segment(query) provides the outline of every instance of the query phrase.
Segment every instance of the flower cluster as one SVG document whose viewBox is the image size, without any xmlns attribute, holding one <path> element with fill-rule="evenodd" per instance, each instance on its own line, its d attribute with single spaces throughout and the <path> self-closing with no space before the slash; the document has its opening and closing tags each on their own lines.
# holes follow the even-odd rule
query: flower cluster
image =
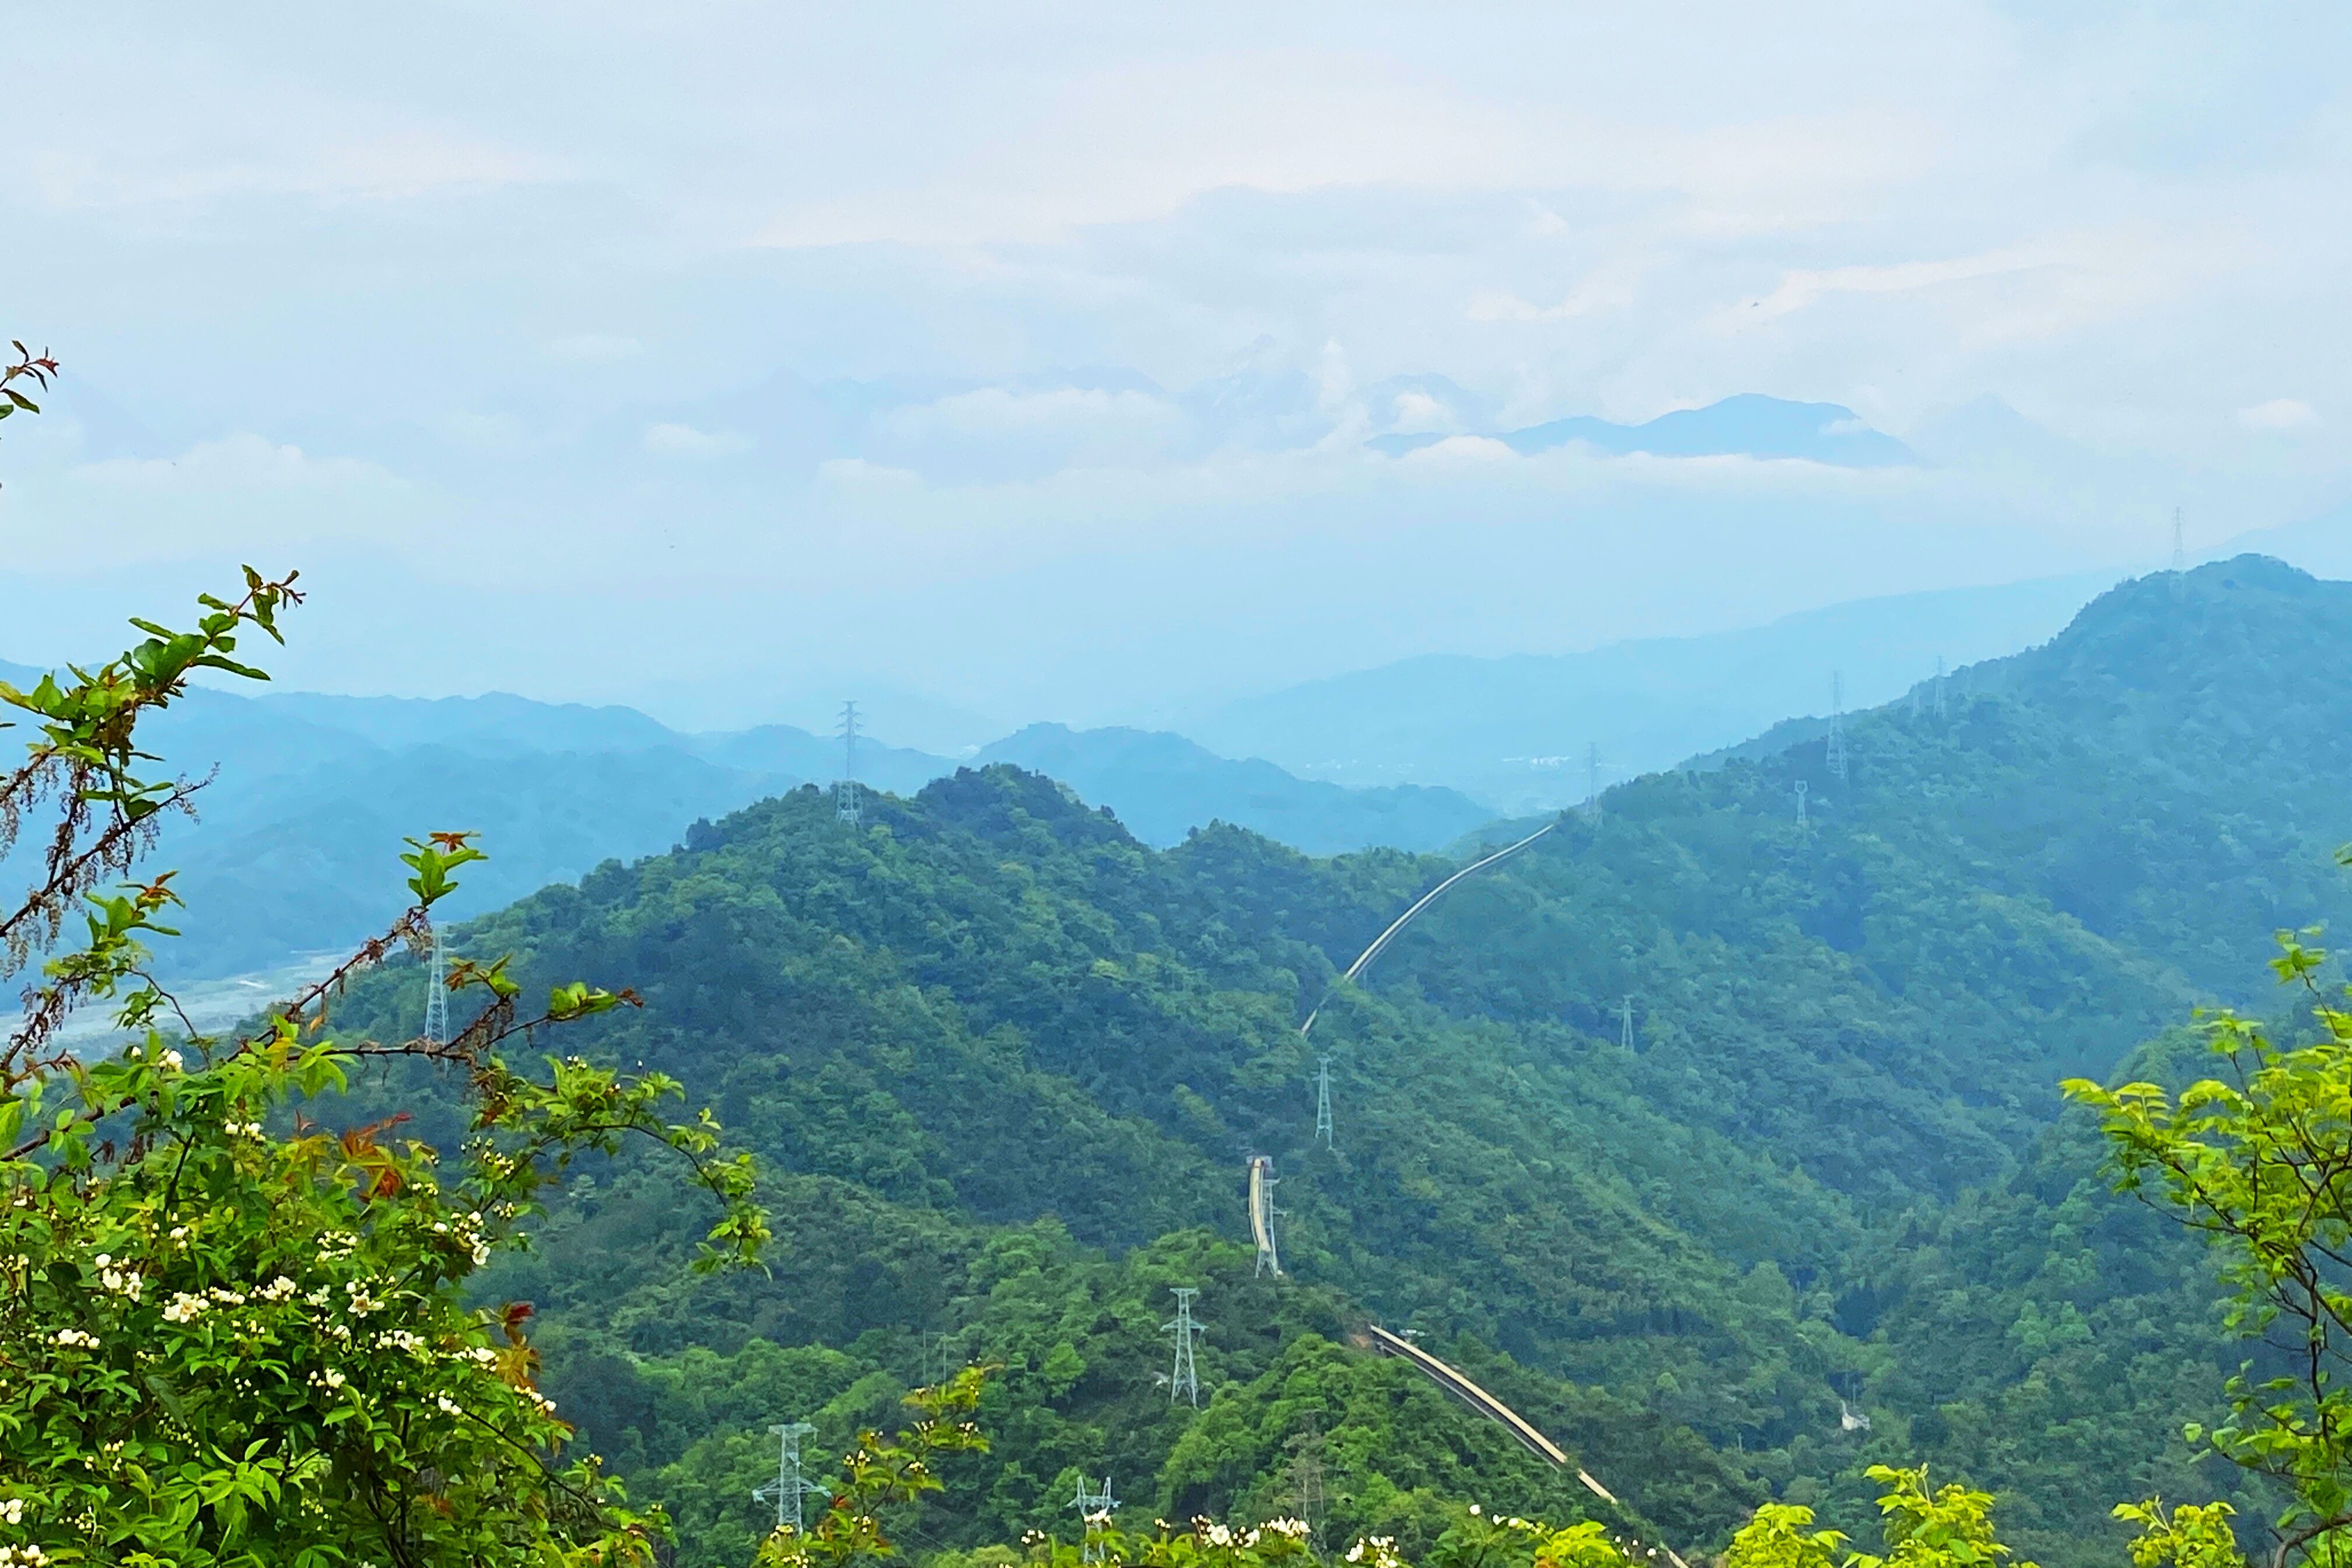
<svg viewBox="0 0 2352 1568">
<path fill-rule="evenodd" d="M 37 1544 L 28 1544 L 19 1547 L 0 1545 L 0 1568 L 40 1568 L 49 1561 Z"/>
<path fill-rule="evenodd" d="M 100 1282 L 105 1290 L 121 1295 L 136 1303 L 143 1294 L 145 1277 L 128 1266 L 117 1268 L 110 1254 L 99 1253 L 93 1260 L 100 1271 Z"/>
<path fill-rule="evenodd" d="M 77 1329 L 69 1327 L 61 1330 L 55 1335 L 54 1341 L 59 1347 L 95 1349 L 100 1342 L 96 1336 Z"/>
</svg>

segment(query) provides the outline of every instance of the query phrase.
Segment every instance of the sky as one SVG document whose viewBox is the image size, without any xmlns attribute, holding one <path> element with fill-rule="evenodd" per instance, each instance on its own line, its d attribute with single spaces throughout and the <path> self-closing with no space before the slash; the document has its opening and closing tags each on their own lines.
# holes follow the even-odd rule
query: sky
<svg viewBox="0 0 2352 1568">
<path fill-rule="evenodd" d="M 417 3 L 390 29 L 351 7 L 76 5 L 14 12 L 0 333 L 52 348 L 67 369 L 44 415 L 0 428 L 0 658 L 36 662 L 102 651 L 124 616 L 178 605 L 249 561 L 312 585 L 276 667 L 288 683 L 328 690 L 625 700 L 691 726 L 805 719 L 862 691 L 918 696 L 982 724 L 1129 721 L 1422 653 L 1551 652 L 1733 626 L 1857 596 L 2166 563 L 2176 506 L 2193 553 L 2352 502 L 2345 256 L 2352 226 L 2352 12 L 2319 5 L 1672 5 L 793 6 L 687 0 L 663 5 Z M 1578 415 L 1633 425 L 1745 393 L 1824 405 L 1906 443 L 1911 460 L 1867 468 L 1803 457 L 1513 450 L 1496 435 Z M 1366 443 L 1394 434 L 1441 437 L 1402 458 Z"/>
</svg>

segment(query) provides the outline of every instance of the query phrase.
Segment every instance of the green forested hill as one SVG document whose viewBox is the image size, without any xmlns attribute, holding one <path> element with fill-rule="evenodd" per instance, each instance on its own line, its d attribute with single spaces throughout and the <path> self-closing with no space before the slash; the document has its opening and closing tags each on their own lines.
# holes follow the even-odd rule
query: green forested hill
<svg viewBox="0 0 2352 1568">
<path fill-rule="evenodd" d="M 1156 852 L 1037 775 L 992 767 L 876 802 L 856 831 L 805 789 L 697 828 L 679 850 L 548 889 L 459 933 L 463 952 L 516 952 L 525 975 L 635 984 L 647 1006 L 604 1025 L 593 1048 L 676 1072 L 777 1170 L 782 1244 L 772 1279 L 673 1279 L 688 1235 L 665 1180 L 623 1165 L 566 1197 L 539 1258 L 503 1283 L 542 1304 L 556 1385 L 593 1441 L 682 1510 L 693 1562 L 722 1560 L 757 1522 L 745 1500 L 771 1420 L 818 1410 L 829 1442 L 924 1370 L 928 1335 L 1004 1363 L 998 1452 L 961 1479 L 930 1545 L 964 1547 L 1053 1520 L 1081 1470 L 1157 1510 L 1257 1506 L 1286 1484 L 1298 1442 L 1318 1443 L 1335 1521 L 1413 1531 L 1444 1494 L 1559 1513 L 1578 1499 L 1398 1368 L 1346 1348 L 1359 1314 L 1423 1330 L 1579 1454 L 1669 1539 L 1711 1544 L 1769 1489 L 1861 1524 L 1859 1465 L 1916 1453 L 2017 1493 L 2021 1547 L 2056 1565 L 2106 1556 L 2105 1507 L 2179 1459 L 2179 1421 L 2206 1412 L 2223 1365 L 2193 1253 L 2104 1192 L 2080 1131 L 2055 1125 L 2057 1078 L 2105 1071 L 2207 997 L 2252 995 L 2269 930 L 2326 918 L 2344 897 L 2328 868 L 2352 709 L 2328 674 L 2352 658 L 2352 589 L 2247 559 L 2111 593 L 2051 645 L 1849 725 L 1843 780 L 1820 740 L 1636 782 L 1436 906 L 1301 1039 L 1297 1026 L 1361 946 L 1451 865 L 1391 851 L 1317 861 L 1227 827 Z M 1213 1400 L 1196 1416 L 1152 1387 L 1169 1284 L 1200 1284 Z M 1286 1282 L 1250 1279 L 1240 1180 L 1247 1152 L 1277 1159 Z M 420 998 L 413 968 L 375 976 L 344 1023 L 413 1031 Z M 1314 1149 L 1308 1074 L 1333 1056 L 1338 1148 Z M 436 1131 L 425 1091 L 386 1084 Z M 1868 1432 L 1842 1429 L 1841 1398 L 1872 1415 Z"/>
</svg>

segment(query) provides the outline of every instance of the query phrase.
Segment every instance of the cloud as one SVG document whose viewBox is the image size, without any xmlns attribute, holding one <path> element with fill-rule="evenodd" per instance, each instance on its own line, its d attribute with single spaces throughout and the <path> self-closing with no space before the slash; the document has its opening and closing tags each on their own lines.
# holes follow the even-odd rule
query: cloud
<svg viewBox="0 0 2352 1568">
<path fill-rule="evenodd" d="M 2315 427 L 2321 423 L 2320 416 L 2309 404 L 2294 398 L 2276 398 L 2238 410 L 2235 418 L 2240 425 L 2250 429 L 2277 432 L 2297 431 Z"/>
<path fill-rule="evenodd" d="M 739 454 L 753 446 L 749 437 L 731 431 L 705 432 L 688 425 L 677 423 L 657 423 L 647 426 L 643 437 L 644 449 L 656 457 L 709 459 Z"/>
<path fill-rule="evenodd" d="M 305 146 L 297 138 L 270 150 L 229 152 L 170 161 L 151 149 L 105 157 L 82 149 L 40 151 L 23 159 L 24 172 L 40 200 L 58 207 L 108 209 L 205 203 L 241 196 L 299 196 L 328 201 L 394 201 L 454 191 L 480 190 L 562 177 L 568 172 L 562 161 L 494 142 L 425 130 Z"/>
<path fill-rule="evenodd" d="M 69 472 L 73 480 L 101 489 L 158 493 L 218 492 L 227 490 L 316 493 L 359 488 L 373 489 L 398 483 L 389 472 L 372 462 L 342 457 L 312 458 L 297 446 L 274 442 L 257 434 L 244 433 L 200 443 L 173 458 L 118 458 L 78 466 Z"/>
<path fill-rule="evenodd" d="M 1454 436 L 1408 453 L 1403 460 L 1409 462 L 1444 462 L 1464 460 L 1484 462 L 1515 459 L 1520 455 L 1503 442 L 1493 437 L 1471 436 Z"/>
<path fill-rule="evenodd" d="M 816 472 L 819 482 L 828 487 L 851 491 L 918 489 L 923 485 L 920 477 L 910 470 L 869 461 L 862 458 L 830 458 L 818 464 Z"/>
<path fill-rule="evenodd" d="M 565 363 L 597 365 L 616 363 L 636 357 L 644 352 L 644 343 L 635 337 L 591 332 L 568 335 L 552 340 L 546 345 L 549 356 Z"/>
<path fill-rule="evenodd" d="M 1015 391 L 1003 387 L 987 387 L 949 395 L 921 408 L 906 411 L 902 423 L 916 428 L 935 426 L 968 435 L 1002 435 L 1077 430 L 1146 429 L 1181 419 L 1181 414 L 1159 397 L 1138 391 L 1066 387 L 1042 391 Z"/>
</svg>

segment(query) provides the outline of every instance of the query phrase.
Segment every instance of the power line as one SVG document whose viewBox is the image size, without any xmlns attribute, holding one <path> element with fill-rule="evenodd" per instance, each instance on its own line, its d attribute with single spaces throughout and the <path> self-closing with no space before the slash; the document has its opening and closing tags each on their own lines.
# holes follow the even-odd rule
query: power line
<svg viewBox="0 0 2352 1568">
<path fill-rule="evenodd" d="M 1197 1288 L 1171 1288 L 1177 1300 L 1176 1317 L 1162 1326 L 1162 1331 L 1174 1335 L 1174 1361 L 1170 1381 L 1171 1405 L 1181 1396 L 1198 1408 L 1200 1394 L 1195 1355 L 1195 1342 L 1205 1331 L 1192 1315 L 1192 1302 L 1199 1293 Z"/>
<path fill-rule="evenodd" d="M 1315 1138 L 1327 1148 L 1334 1148 L 1334 1131 L 1329 1095 L 1331 1058 L 1325 1056 L 1318 1058 L 1319 1068 L 1317 1081 L 1317 1114 Z"/>
<path fill-rule="evenodd" d="M 862 821 L 862 803 L 860 787 L 856 779 L 856 743 L 858 736 L 856 707 L 854 700 L 844 703 L 838 730 L 844 742 L 844 772 L 836 786 L 836 820 L 854 827 Z"/>
<path fill-rule="evenodd" d="M 806 1421 L 772 1425 L 768 1431 L 779 1436 L 779 1466 L 776 1479 L 753 1489 L 753 1501 L 775 1500 L 778 1530 L 789 1526 L 796 1534 L 803 1531 L 803 1499 L 806 1494 L 825 1495 L 826 1489 L 802 1477 L 801 1439 L 816 1429 Z"/>
</svg>

